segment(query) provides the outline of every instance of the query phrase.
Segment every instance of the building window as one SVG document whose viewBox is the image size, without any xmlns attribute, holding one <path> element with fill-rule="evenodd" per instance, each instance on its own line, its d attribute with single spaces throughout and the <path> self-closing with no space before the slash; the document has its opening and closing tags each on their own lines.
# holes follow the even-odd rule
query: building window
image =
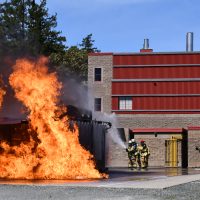
<svg viewBox="0 0 200 200">
<path fill-rule="evenodd" d="M 120 97 L 119 100 L 119 109 L 122 110 L 132 110 L 132 97 Z"/>
<path fill-rule="evenodd" d="M 94 101 L 94 110 L 97 111 L 101 111 L 101 98 L 95 98 Z"/>
<path fill-rule="evenodd" d="M 101 81 L 102 77 L 101 78 L 102 74 L 102 69 L 100 68 L 95 68 L 94 74 L 95 72 L 94 76 L 95 74 L 94 79 L 96 81 Z"/>
</svg>

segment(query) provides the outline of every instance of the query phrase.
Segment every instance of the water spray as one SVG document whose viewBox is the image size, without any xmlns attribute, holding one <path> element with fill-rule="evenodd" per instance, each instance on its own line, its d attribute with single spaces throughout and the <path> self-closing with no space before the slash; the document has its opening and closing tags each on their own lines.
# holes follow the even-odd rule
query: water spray
<svg viewBox="0 0 200 200">
<path fill-rule="evenodd" d="M 100 113 L 100 114 L 96 116 L 96 112 L 95 115 L 98 119 L 99 120 L 107 121 L 111 123 L 112 125 L 112 126 L 109 130 L 108 128 L 108 133 L 107 133 L 113 141 L 121 147 L 121 148 L 126 149 L 126 145 L 124 141 L 122 139 L 119 134 L 119 132 L 117 128 L 117 119 L 115 114 L 113 112 L 112 114 Z"/>
</svg>

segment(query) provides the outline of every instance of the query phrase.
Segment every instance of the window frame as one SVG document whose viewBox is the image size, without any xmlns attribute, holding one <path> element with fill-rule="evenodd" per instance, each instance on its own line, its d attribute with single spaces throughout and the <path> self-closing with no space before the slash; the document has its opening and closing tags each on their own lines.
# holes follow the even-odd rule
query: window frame
<svg viewBox="0 0 200 200">
<path fill-rule="evenodd" d="M 118 106 L 119 110 L 133 110 L 133 98 L 129 96 L 122 96 L 124 97 L 119 97 L 119 101 Z M 131 105 L 130 103 L 131 101 Z"/>
<path fill-rule="evenodd" d="M 102 98 L 100 97 L 95 97 L 94 99 L 94 111 L 97 112 L 102 112 Z M 96 110 L 96 102 L 95 101 L 98 99 L 100 99 L 100 110 Z M 99 104 L 98 105 L 99 107 Z"/>
<path fill-rule="evenodd" d="M 102 76 L 103 72 L 102 74 L 103 69 L 100 67 L 95 67 L 94 70 L 94 82 L 102 82 L 102 78 L 104 78 Z M 96 69 L 100 69 L 101 71 L 100 76 L 100 80 L 96 80 Z M 99 74 L 98 73 L 98 75 L 99 75 Z"/>
</svg>

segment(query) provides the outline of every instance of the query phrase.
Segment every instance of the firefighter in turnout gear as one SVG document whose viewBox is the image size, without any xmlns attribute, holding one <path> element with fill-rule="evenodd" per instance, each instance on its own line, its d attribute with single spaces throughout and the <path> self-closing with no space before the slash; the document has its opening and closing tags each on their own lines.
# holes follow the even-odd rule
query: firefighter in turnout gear
<svg viewBox="0 0 200 200">
<path fill-rule="evenodd" d="M 148 166 L 148 159 L 150 155 L 150 153 L 149 149 L 146 144 L 144 140 L 141 140 L 140 145 L 138 148 L 139 150 L 139 155 L 140 159 L 138 161 L 140 162 L 138 163 L 141 168 L 147 168 Z"/>
<path fill-rule="evenodd" d="M 133 138 L 132 140 L 130 140 L 128 144 L 128 148 L 125 150 L 127 151 L 129 160 L 128 167 L 132 169 L 135 168 L 137 168 L 138 156 L 139 154 L 138 149 L 138 145 Z"/>
</svg>

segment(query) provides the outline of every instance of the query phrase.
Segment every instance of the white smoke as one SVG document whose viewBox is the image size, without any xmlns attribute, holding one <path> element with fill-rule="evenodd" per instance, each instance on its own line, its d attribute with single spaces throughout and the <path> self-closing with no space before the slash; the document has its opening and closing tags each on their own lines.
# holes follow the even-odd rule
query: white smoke
<svg viewBox="0 0 200 200">
<path fill-rule="evenodd" d="M 125 143 L 122 139 L 119 134 L 119 132 L 117 128 L 118 127 L 117 118 L 115 114 L 114 113 L 110 114 L 104 113 L 100 113 L 98 114 L 96 113 L 94 114 L 97 120 L 102 121 L 110 122 L 112 123 L 112 127 L 110 129 L 109 128 L 107 133 L 113 141 L 120 146 L 120 147 L 125 149 L 126 148 L 126 144 Z"/>
<path fill-rule="evenodd" d="M 62 82 L 63 86 L 62 90 L 62 94 L 61 98 L 65 105 L 72 105 L 77 107 L 80 108 L 86 109 L 91 111 L 94 110 L 94 97 L 92 88 L 89 88 L 84 84 L 78 81 L 75 77 L 66 79 L 66 77 L 62 77 Z M 115 114 L 114 113 L 110 114 L 94 112 L 93 115 L 93 119 L 95 119 L 99 121 L 111 122 L 112 123 L 112 127 L 110 128 L 106 134 L 108 134 L 109 138 L 110 139 L 111 139 L 122 148 L 126 148 L 125 142 L 121 138 L 117 128 L 118 127 L 117 118 Z"/>
</svg>

